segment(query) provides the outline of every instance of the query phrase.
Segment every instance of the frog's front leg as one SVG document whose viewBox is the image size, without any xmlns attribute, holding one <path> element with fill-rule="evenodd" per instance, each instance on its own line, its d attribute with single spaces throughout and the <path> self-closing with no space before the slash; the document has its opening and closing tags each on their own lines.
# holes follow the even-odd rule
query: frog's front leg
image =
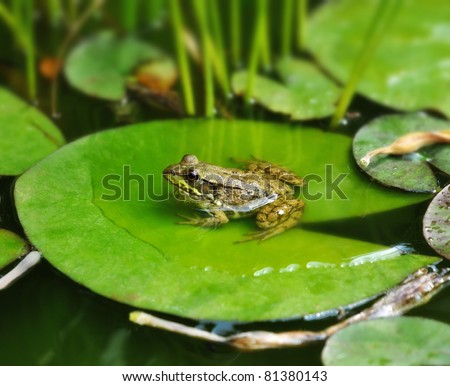
<svg viewBox="0 0 450 386">
<path fill-rule="evenodd" d="M 209 210 L 210 217 L 191 217 L 178 214 L 178 216 L 184 219 L 186 221 L 180 221 L 176 224 L 191 225 L 206 227 L 216 227 L 229 222 L 228 218 L 224 212 L 219 210 Z"/>
<path fill-rule="evenodd" d="M 303 200 L 295 199 L 287 199 L 283 198 L 263 207 L 257 214 L 256 220 L 258 227 L 262 229 L 262 230 L 247 234 L 241 242 L 256 240 L 262 241 L 281 233 L 288 229 L 293 227 L 298 224 L 303 213 L 304 205 Z"/>
</svg>

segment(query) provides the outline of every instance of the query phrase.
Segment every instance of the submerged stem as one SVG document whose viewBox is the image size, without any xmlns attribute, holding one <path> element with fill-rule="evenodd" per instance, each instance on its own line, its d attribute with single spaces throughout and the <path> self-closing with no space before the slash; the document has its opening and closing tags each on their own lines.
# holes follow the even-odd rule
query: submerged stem
<svg viewBox="0 0 450 386">
<path fill-rule="evenodd" d="M 345 86 L 333 117 L 331 121 L 331 127 L 336 128 L 339 124 L 344 116 L 353 97 L 357 86 L 365 70 L 369 64 L 374 54 L 386 32 L 387 28 L 397 13 L 401 0 L 380 0 L 378 7 L 367 30 L 366 36 L 362 43 L 362 48 L 354 63 L 350 76 Z"/>
</svg>

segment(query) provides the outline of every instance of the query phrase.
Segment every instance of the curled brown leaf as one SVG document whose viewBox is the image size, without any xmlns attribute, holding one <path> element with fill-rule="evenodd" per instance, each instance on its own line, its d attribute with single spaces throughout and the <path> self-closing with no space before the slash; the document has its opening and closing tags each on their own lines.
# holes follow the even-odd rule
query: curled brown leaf
<svg viewBox="0 0 450 386">
<path fill-rule="evenodd" d="M 414 132 L 400 137 L 388 146 L 376 149 L 369 152 L 363 157 L 360 160 L 361 164 L 366 167 L 369 165 L 373 157 L 382 154 L 386 154 L 401 155 L 411 153 L 423 147 L 439 143 L 450 143 L 450 130 L 439 130 L 441 131 L 425 132 Z"/>
</svg>

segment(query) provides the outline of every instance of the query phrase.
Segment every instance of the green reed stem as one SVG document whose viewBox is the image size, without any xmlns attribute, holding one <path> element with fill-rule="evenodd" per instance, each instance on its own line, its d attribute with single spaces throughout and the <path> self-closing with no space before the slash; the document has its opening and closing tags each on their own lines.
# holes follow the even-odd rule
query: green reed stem
<svg viewBox="0 0 450 386">
<path fill-rule="evenodd" d="M 20 24 L 23 23 L 23 0 L 15 0 L 11 2 L 11 9 L 12 15 L 15 21 Z"/>
<path fill-rule="evenodd" d="M 211 55 L 211 35 L 208 26 L 207 14 L 208 10 L 206 9 L 209 4 L 210 0 L 194 0 L 193 2 L 194 8 L 199 26 L 202 44 L 203 68 L 205 88 L 205 115 L 208 117 L 213 117 L 215 113 L 214 104 L 214 86 Z"/>
<path fill-rule="evenodd" d="M 86 8 L 83 13 L 78 16 L 78 9 L 73 16 L 76 16 L 79 18 L 71 21 L 70 28 L 68 32 L 57 51 L 56 57 L 59 62 L 63 62 L 70 45 L 72 42 L 89 19 L 99 8 L 101 8 L 106 0 L 91 0 L 90 4 Z M 51 109 L 53 117 L 59 116 L 57 103 L 58 97 L 59 73 L 53 78 L 51 85 L 50 97 L 51 101 Z"/>
<path fill-rule="evenodd" d="M 23 20 L 23 16 L 22 12 L 21 1 L 17 0 L 17 2 L 14 2 L 14 7 L 11 12 L 5 5 L 3 2 L 0 2 L 0 18 L 11 31 L 14 37 L 23 50 L 25 51 L 27 47 L 27 35 L 22 26 Z"/>
<path fill-rule="evenodd" d="M 0 17 L 12 32 L 16 40 L 23 50 L 26 58 L 26 74 L 29 96 L 31 100 L 35 100 L 37 95 L 37 85 L 36 62 L 34 41 L 33 18 L 33 0 L 25 0 L 24 2 L 18 1 L 14 5 L 12 12 L 6 7 L 4 3 L 0 3 Z"/>
<path fill-rule="evenodd" d="M 227 64 L 224 51 L 224 43 L 221 20 L 218 8 L 217 0 L 208 0 L 209 9 L 211 18 L 212 30 L 214 41 L 209 36 L 209 48 L 211 55 L 212 63 L 220 86 L 226 96 L 230 95 L 230 87 Z"/>
<path fill-rule="evenodd" d="M 247 88 L 246 86 L 245 100 L 247 104 L 250 104 L 253 92 L 254 83 L 258 67 L 258 64 L 261 51 L 261 46 L 265 37 L 264 30 L 265 15 L 267 11 L 267 0 L 259 0 L 256 20 L 252 45 L 251 47 L 248 71 Z"/>
<path fill-rule="evenodd" d="M 62 9 L 62 4 L 60 0 L 47 0 L 47 8 L 49 19 L 52 25 L 53 26 L 57 26 L 61 20 L 62 14 L 63 14 Z"/>
<path fill-rule="evenodd" d="M 269 19 L 268 15 L 269 7 L 265 6 L 262 11 L 262 30 L 261 34 L 262 34 L 260 43 L 261 53 L 261 64 L 265 70 L 270 70 L 271 66 L 271 59 L 270 42 Z"/>
<path fill-rule="evenodd" d="M 78 16 L 78 0 L 68 0 L 67 5 L 67 19 L 69 24 L 73 23 L 77 20 Z"/>
<path fill-rule="evenodd" d="M 146 6 L 146 14 L 148 15 L 148 19 L 151 24 L 155 27 L 159 26 L 165 14 L 167 5 L 167 1 L 165 0 L 147 0 L 143 2 Z"/>
<path fill-rule="evenodd" d="M 221 87 L 223 92 L 226 96 L 230 95 L 230 85 L 229 78 L 227 70 L 226 62 L 223 55 L 220 55 L 213 42 L 212 37 L 208 35 L 207 40 L 211 62 L 214 71 L 220 87 Z"/>
<path fill-rule="evenodd" d="M 298 0 L 298 14 L 297 39 L 298 49 L 302 51 L 305 47 L 307 26 L 307 16 L 308 4 L 308 0 Z"/>
<path fill-rule="evenodd" d="M 232 60 L 235 67 L 238 68 L 242 65 L 241 50 L 241 15 L 240 0 L 231 0 L 230 7 L 230 32 L 231 50 Z"/>
<path fill-rule="evenodd" d="M 219 15 L 219 11 L 218 7 L 217 0 L 208 0 L 208 4 L 209 8 L 208 8 L 211 19 L 212 33 L 213 38 L 218 51 L 223 53 L 224 46 L 224 42 L 222 30 L 221 20 Z"/>
<path fill-rule="evenodd" d="M 26 0 L 24 4 L 24 29 L 27 35 L 27 43 L 25 52 L 26 58 L 26 74 L 28 87 L 28 91 L 30 99 L 34 101 L 36 100 L 37 92 L 37 82 L 36 65 L 36 61 L 34 35 L 33 10 L 34 2 L 33 0 Z"/>
<path fill-rule="evenodd" d="M 292 40 L 293 22 L 294 3 L 293 0 L 284 0 L 282 16 L 281 25 L 282 25 L 281 42 L 281 56 L 286 57 L 291 55 Z"/>
<path fill-rule="evenodd" d="M 182 37 L 183 33 L 183 23 L 179 4 L 179 0 L 170 0 L 170 10 L 175 36 L 175 42 L 178 62 L 179 64 L 181 81 L 183 90 L 185 104 L 185 108 L 188 115 L 195 115 L 195 105 L 190 71 L 189 67 L 187 50 Z"/>
<path fill-rule="evenodd" d="M 128 32 L 132 32 L 136 31 L 137 22 L 138 16 L 138 10 L 139 0 L 123 0 L 120 2 L 121 6 L 121 19 L 123 28 Z M 150 1 L 152 0 L 147 0 Z"/>
<path fill-rule="evenodd" d="M 345 115 L 355 93 L 358 84 L 365 70 L 369 64 L 382 40 L 386 33 L 388 27 L 397 13 L 401 0 L 380 0 L 379 4 L 366 33 L 365 38 L 362 43 L 362 48 L 354 63 L 350 76 L 345 86 L 330 124 L 331 128 L 337 128 L 339 124 Z"/>
</svg>

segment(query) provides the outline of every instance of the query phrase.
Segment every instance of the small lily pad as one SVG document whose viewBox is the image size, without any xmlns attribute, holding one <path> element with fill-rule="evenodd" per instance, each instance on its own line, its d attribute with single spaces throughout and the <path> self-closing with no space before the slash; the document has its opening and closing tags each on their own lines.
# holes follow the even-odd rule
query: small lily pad
<svg viewBox="0 0 450 386">
<path fill-rule="evenodd" d="M 26 253 L 28 249 L 26 242 L 20 237 L 14 233 L 4 229 L 0 229 L 0 269 L 1 269 Z"/>
<path fill-rule="evenodd" d="M 405 366 L 437 365 L 446 366 L 450 365 L 450 325 L 441 322 L 417 317 L 398 317 L 361 322 L 350 326 L 333 335 L 327 342 L 322 355 L 322 359 L 325 365 L 347 365 L 380 366 L 386 365 Z"/>
<path fill-rule="evenodd" d="M 450 9 L 446 0 L 433 0 L 425 1 L 403 0 L 398 8 L 394 19 L 387 29 L 381 42 L 357 87 L 358 92 L 375 101 L 393 108 L 410 111 L 431 108 L 450 116 L 450 94 L 448 90 L 448 82 L 450 75 L 450 65 L 448 53 L 450 49 L 449 31 L 450 27 Z M 308 49 L 329 72 L 344 84 L 347 80 L 364 43 L 364 38 L 379 5 L 379 0 L 368 0 L 361 2 L 350 0 L 326 1 L 317 9 L 308 25 Z"/>
<path fill-rule="evenodd" d="M 12 176 L 21 174 L 27 169 L 38 161 L 54 151 L 64 143 L 62 135 L 56 126 L 42 113 L 37 109 L 17 97 L 5 89 L 0 88 L 0 175 L 7 175 Z"/>
<path fill-rule="evenodd" d="M 193 215 L 193 209 L 176 202 L 169 194 L 172 190 L 161 176 L 165 167 L 180 160 L 185 153 L 193 153 L 203 160 L 223 166 L 238 166 L 229 158 L 242 159 L 251 155 L 287 166 L 299 173 L 318 173 L 324 182 L 319 189 L 326 190 L 326 163 L 332 164 L 335 172 L 349 171 L 351 139 L 342 135 L 322 132 L 314 129 L 247 121 L 180 120 L 147 123 L 95 134 L 67 145 L 20 177 L 15 186 L 15 196 L 18 215 L 28 237 L 52 264 L 76 281 L 105 296 L 135 306 L 193 318 L 249 321 L 286 318 L 316 313 L 355 303 L 389 289 L 420 267 L 437 262 L 436 258 L 417 255 L 404 255 L 395 248 L 305 230 L 300 226 L 261 244 L 254 242 L 235 244 L 247 232 L 255 230 L 254 218 L 233 221 L 217 229 L 209 229 L 175 224 L 178 213 Z M 372 185 L 354 169 L 343 186 L 348 200 L 334 195 L 306 199 L 305 223 L 360 215 L 399 207 L 423 200 L 428 196 L 394 193 Z"/>
<path fill-rule="evenodd" d="M 161 50 L 132 36 L 121 38 L 116 37 L 112 32 L 105 31 L 86 40 L 72 50 L 67 59 L 65 67 L 65 73 L 69 82 L 72 86 L 89 95 L 99 98 L 116 101 L 122 99 L 125 95 L 127 78 L 131 75 L 132 70 L 140 64 L 152 60 L 167 60 L 167 56 L 163 54 Z"/>
<path fill-rule="evenodd" d="M 400 156 L 392 155 L 377 155 L 367 167 L 361 160 L 368 152 L 389 145 L 401 136 L 416 132 L 423 132 L 441 130 L 448 128 L 449 122 L 438 119 L 432 118 L 422 113 L 412 113 L 403 115 L 390 115 L 375 119 L 360 129 L 355 136 L 353 146 L 354 156 L 359 166 L 368 174 L 383 184 L 414 192 L 435 192 L 439 187 L 438 181 L 429 165 L 433 165 L 450 174 L 450 146 L 446 144 L 438 144 L 423 148 L 413 153 Z"/>
<path fill-rule="evenodd" d="M 252 96 L 256 101 L 268 109 L 274 112 L 289 115 L 292 120 L 304 120 L 322 118 L 331 115 L 334 111 L 336 102 L 340 94 L 340 89 L 336 84 L 317 69 L 318 68 L 306 61 L 292 58 L 287 58 L 280 61 L 277 66 L 277 70 L 283 82 L 281 83 L 277 81 L 258 74 L 255 78 Z M 242 71 L 234 74 L 232 81 L 233 90 L 236 94 L 241 95 L 245 94 L 248 80 L 248 75 L 247 71 Z"/>
<path fill-rule="evenodd" d="M 441 190 L 431 202 L 424 217 L 423 224 L 423 233 L 429 245 L 441 255 L 449 259 L 450 259 L 450 185 L 448 185 Z"/>
</svg>

